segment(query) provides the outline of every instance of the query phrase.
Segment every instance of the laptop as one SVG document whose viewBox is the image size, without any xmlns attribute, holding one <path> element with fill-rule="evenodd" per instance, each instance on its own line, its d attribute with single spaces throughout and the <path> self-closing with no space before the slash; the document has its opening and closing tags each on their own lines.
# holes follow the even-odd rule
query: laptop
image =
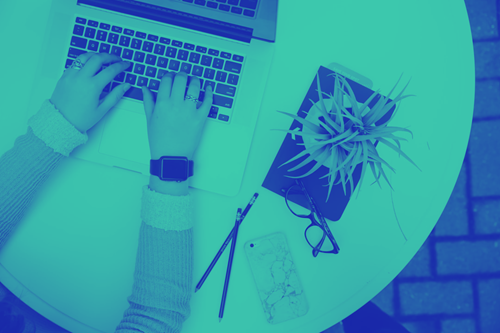
<svg viewBox="0 0 500 333">
<path fill-rule="evenodd" d="M 239 192 L 274 52 L 276 32 L 278 0 L 53 0 L 31 95 L 30 105 L 26 113 L 26 121 L 37 112 L 45 99 L 49 99 L 65 69 L 82 53 L 90 52 L 115 54 L 132 63 L 127 70 L 119 75 L 105 88 L 105 92 L 124 82 L 132 83 L 132 87 L 120 101 L 88 133 L 88 143 L 75 148 L 71 156 L 79 159 L 149 175 L 150 154 L 146 118 L 142 98 L 141 86 L 146 85 L 155 95 L 164 73 L 184 71 L 188 74 L 188 85 L 193 76 L 198 76 L 202 84 L 199 98 L 201 106 L 207 86 L 213 86 L 214 99 L 200 143 L 193 157 L 195 174 L 189 178 L 192 187 L 228 196 L 235 196 Z"/>
</svg>

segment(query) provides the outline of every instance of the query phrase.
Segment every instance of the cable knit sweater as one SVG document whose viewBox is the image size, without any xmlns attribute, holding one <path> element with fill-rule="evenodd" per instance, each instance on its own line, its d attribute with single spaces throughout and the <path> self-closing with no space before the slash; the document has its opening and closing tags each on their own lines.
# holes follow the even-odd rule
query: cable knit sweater
<svg viewBox="0 0 500 333">
<path fill-rule="evenodd" d="M 146 184 L 142 189 L 141 224 L 132 293 L 127 299 L 130 305 L 114 332 L 124 333 L 129 332 L 180 332 L 183 322 L 190 316 L 190 302 L 192 286 L 192 221 L 191 196 L 173 196 L 154 192 Z M 23 217 L 26 209 L 34 199 L 37 189 L 64 157 L 68 157 L 74 148 L 87 142 L 88 136 L 71 125 L 49 100 L 45 100 L 40 110 L 29 119 L 27 133 L 17 138 L 12 148 L 0 157 L 0 250 Z"/>
</svg>

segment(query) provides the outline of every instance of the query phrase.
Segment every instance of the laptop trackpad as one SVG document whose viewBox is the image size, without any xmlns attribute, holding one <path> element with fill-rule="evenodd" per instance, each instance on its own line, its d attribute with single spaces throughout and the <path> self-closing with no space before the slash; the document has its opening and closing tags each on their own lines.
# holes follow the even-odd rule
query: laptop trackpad
<svg viewBox="0 0 500 333">
<path fill-rule="evenodd" d="M 149 164 L 150 157 L 150 153 L 147 129 L 146 115 L 124 110 L 123 109 L 115 108 L 108 114 L 102 136 L 99 151 L 101 153 L 136 162 L 145 164 Z"/>
</svg>

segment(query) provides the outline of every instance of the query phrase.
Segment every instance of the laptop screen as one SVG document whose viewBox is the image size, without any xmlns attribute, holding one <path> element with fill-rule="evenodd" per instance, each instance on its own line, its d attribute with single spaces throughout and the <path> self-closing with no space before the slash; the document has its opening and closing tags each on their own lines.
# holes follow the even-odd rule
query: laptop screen
<svg viewBox="0 0 500 333">
<path fill-rule="evenodd" d="M 78 0 L 77 5 L 86 5 L 134 16 L 181 27 L 202 32 L 248 43 L 250 43 L 252 37 L 253 29 L 239 25 L 181 11 L 140 1 L 130 0 Z"/>
</svg>

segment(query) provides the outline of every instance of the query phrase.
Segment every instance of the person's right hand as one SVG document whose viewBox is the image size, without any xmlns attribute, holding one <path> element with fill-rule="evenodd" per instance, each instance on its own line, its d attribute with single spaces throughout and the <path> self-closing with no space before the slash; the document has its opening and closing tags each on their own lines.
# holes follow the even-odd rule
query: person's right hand
<svg viewBox="0 0 500 333">
<path fill-rule="evenodd" d="M 196 109 L 197 103 L 191 100 L 185 100 L 185 90 L 187 83 L 187 74 L 183 72 L 176 73 L 170 71 L 162 77 L 157 96 L 156 105 L 153 99 L 153 95 L 147 87 L 142 87 L 144 105 L 146 116 L 151 159 L 158 159 L 162 156 L 186 156 L 190 161 L 199 144 L 206 120 L 210 111 L 213 101 L 213 92 L 210 86 L 207 88 L 203 102 L 200 108 Z M 197 77 L 193 77 L 188 88 L 187 94 L 199 99 L 200 87 L 200 81 Z"/>
</svg>

